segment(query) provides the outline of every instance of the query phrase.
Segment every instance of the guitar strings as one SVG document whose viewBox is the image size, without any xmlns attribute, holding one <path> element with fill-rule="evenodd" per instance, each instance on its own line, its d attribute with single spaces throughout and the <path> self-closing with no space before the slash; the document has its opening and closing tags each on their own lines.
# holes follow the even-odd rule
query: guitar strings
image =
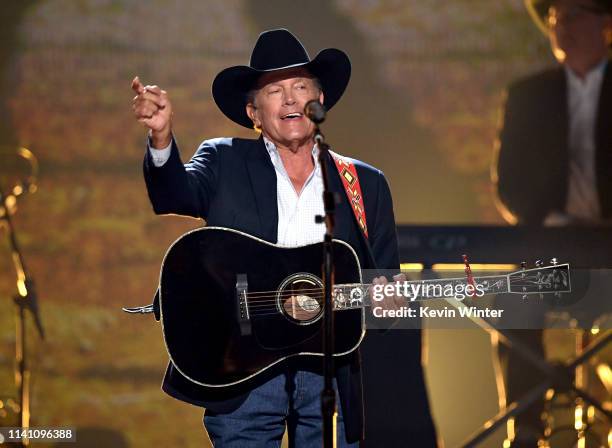
<svg viewBox="0 0 612 448">
<path fill-rule="evenodd" d="M 355 284 L 342 284 L 333 286 L 335 289 L 339 289 L 361 287 L 368 287 L 372 285 L 370 284 L 353 283 Z M 248 295 L 254 297 L 260 295 L 269 295 L 272 293 L 279 292 L 274 290 L 264 291 L 247 292 Z M 321 287 L 314 288 L 300 288 L 299 291 L 321 291 L 324 289 Z"/>
<path fill-rule="evenodd" d="M 423 284 L 434 283 L 442 281 L 448 282 L 449 285 L 453 282 L 467 281 L 463 278 L 454 278 L 452 279 L 428 279 L 416 281 L 417 282 L 412 281 L 409 283 L 418 284 Z M 375 284 L 369 283 L 349 283 L 345 284 L 334 285 L 334 288 L 353 288 L 357 287 L 368 288 Z M 254 297 L 258 295 L 264 295 L 277 292 L 276 290 L 272 290 L 268 291 L 259 291 L 246 293 Z M 322 289 L 320 286 L 315 288 L 307 288 L 299 289 L 302 291 L 317 291 Z M 488 277 L 480 277 L 483 279 L 490 279 L 495 278 L 500 279 L 505 276 L 490 276 Z M 387 284 L 395 284 L 391 282 Z"/>
<path fill-rule="evenodd" d="M 299 295 L 299 293 L 310 292 L 316 292 L 319 294 L 308 294 L 307 297 L 314 299 L 321 299 L 325 296 L 321 295 L 323 288 L 304 288 L 293 293 L 286 291 L 280 293 L 276 291 L 262 291 L 247 293 L 247 299 L 268 299 L 266 300 L 256 300 L 258 302 L 246 304 L 250 310 L 261 310 L 267 308 L 275 308 L 279 298 L 279 293 L 287 297 L 280 297 L 289 300 L 291 296 Z M 343 294 L 346 294 L 343 289 L 351 286 L 356 287 L 362 287 L 366 284 L 359 284 L 346 284 L 334 288 L 338 289 L 342 289 Z M 426 297 L 422 296 L 410 301 L 426 301 L 422 299 L 430 299 L 443 298 L 441 297 Z M 341 301 L 341 303 L 349 303 L 349 308 L 337 308 L 338 310 L 345 309 L 352 309 L 359 308 L 359 306 L 350 306 L 351 300 Z M 524 279 L 510 279 L 510 284 L 522 283 L 526 283 Z M 359 299 L 353 299 L 352 302 L 356 301 L 363 302 L 363 298 Z M 527 282 L 535 285 L 537 282 L 530 281 L 532 282 Z M 301 304 L 300 308 L 305 308 Z M 339 302 L 336 298 L 335 302 Z M 270 294 L 270 292 L 274 293 L 276 294 Z M 494 292 L 488 294 L 495 294 Z M 501 293 L 505 292 L 497 292 Z"/>
<path fill-rule="evenodd" d="M 248 308 L 251 309 L 263 308 L 268 307 L 271 305 L 275 306 L 277 302 L 277 300 L 266 300 L 268 301 L 257 302 L 252 304 L 248 304 Z M 317 295 L 319 296 L 308 296 L 308 297 L 316 300 L 316 299 L 322 299 L 325 297 L 321 295 Z M 312 305 L 298 305 L 299 308 L 304 308 Z M 287 302 L 291 298 L 286 298 Z M 320 307 L 319 301 L 317 300 L 317 302 Z M 350 300 L 345 301 L 350 303 Z M 337 300 L 334 301 L 338 302 Z"/>
<path fill-rule="evenodd" d="M 270 297 L 276 297 L 278 290 L 269 290 L 267 291 L 261 291 L 247 292 L 247 298 Z M 452 282 L 464 282 L 467 280 L 463 278 L 456 278 L 452 279 L 427 279 L 410 283 L 421 284 L 425 284 L 438 282 L 442 281 L 452 285 Z M 349 283 L 347 284 L 334 285 L 334 289 L 360 288 L 364 288 L 367 289 L 374 285 L 370 283 Z M 324 290 L 320 287 L 314 288 L 304 288 L 298 290 L 301 292 L 318 292 Z M 492 279 L 505 280 L 505 276 L 491 276 L 487 277 L 482 277 L 480 278 Z M 510 278 L 510 283 L 514 284 L 517 282 L 525 282 L 525 279 L 516 279 Z M 531 284 L 538 284 L 532 281 Z M 391 285 L 395 283 L 387 283 Z M 475 278 L 476 281 L 479 278 Z"/>
<path fill-rule="evenodd" d="M 300 293 L 313 292 L 322 293 L 324 289 L 320 288 L 307 288 L 299 289 L 295 291 L 290 291 L 286 290 L 281 292 L 273 290 L 269 291 L 265 291 L 249 292 L 246 293 L 246 298 L 258 299 L 271 298 L 273 302 L 277 299 L 279 294 L 285 294 L 289 296 L 296 295 L 300 295 Z M 348 294 L 345 290 L 353 287 L 362 288 L 366 284 L 350 284 L 346 285 L 345 284 L 334 287 L 334 291 L 342 290 L 342 294 Z M 372 285 L 368 285 L 363 289 L 368 289 Z"/>
<path fill-rule="evenodd" d="M 411 282 L 411 284 L 421 284 L 434 283 L 437 281 L 444 281 L 448 282 L 447 285 L 452 285 L 452 282 L 464 282 L 467 284 L 466 280 L 462 278 L 455 278 L 453 279 L 431 279 L 415 282 Z M 334 285 L 334 288 L 343 289 L 353 287 L 364 287 L 368 288 L 374 285 L 370 283 L 350 283 L 344 284 L 340 284 Z M 520 283 L 529 283 L 535 285 L 539 282 L 520 279 L 515 279 L 511 278 L 509 282 L 513 284 Z M 246 294 L 253 295 L 266 294 L 278 292 L 278 290 L 271 290 L 267 291 L 259 291 L 249 292 Z M 303 288 L 299 291 L 319 291 L 323 289 L 320 286 L 315 288 Z M 505 280 L 504 276 L 492 276 L 490 277 L 481 277 L 486 279 L 497 278 L 498 280 Z M 395 283 L 386 283 L 392 285 Z M 478 278 L 474 279 L 478 281 Z M 494 284 L 495 282 L 490 283 Z"/>
<path fill-rule="evenodd" d="M 271 300 L 260 301 L 249 305 L 249 310 L 254 317 L 261 317 L 282 315 L 282 313 L 277 307 L 277 299 Z M 335 311 L 340 311 L 352 309 L 358 309 L 364 306 L 369 306 L 371 305 L 359 300 L 360 304 L 356 306 L 352 306 L 349 300 L 341 303 L 347 303 L 348 306 L 335 308 Z M 308 312 L 322 309 L 321 305 L 317 300 L 317 305 L 299 305 L 299 311 Z M 318 299 L 322 299 L 324 296 L 317 295 L 313 296 L 308 296 L 309 298 Z M 310 288 L 313 290 L 322 290 L 319 288 Z M 511 280 L 511 283 L 518 283 Z M 423 300 L 416 299 L 416 301 L 421 301 Z M 429 298 L 434 300 L 435 297 Z M 532 282 L 534 284 L 538 283 Z"/>
</svg>

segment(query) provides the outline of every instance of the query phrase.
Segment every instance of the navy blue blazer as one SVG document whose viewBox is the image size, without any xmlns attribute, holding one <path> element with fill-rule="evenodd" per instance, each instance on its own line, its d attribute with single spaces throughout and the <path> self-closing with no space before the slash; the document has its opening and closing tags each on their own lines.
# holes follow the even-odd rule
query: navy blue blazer
<svg viewBox="0 0 612 448">
<path fill-rule="evenodd" d="M 276 174 L 262 138 L 255 140 L 232 138 L 219 138 L 204 141 L 189 162 L 183 165 L 176 142 L 173 140 L 170 158 L 162 167 L 155 167 L 147 150 L 144 162 L 144 174 L 150 200 L 157 214 L 177 214 L 203 218 L 208 225 L 233 228 L 274 243 L 277 239 L 278 212 L 277 207 Z M 358 225 L 346 196 L 341 180 L 333 161 L 329 158 L 327 162 L 330 175 L 330 186 L 341 198 L 336 211 L 335 237 L 349 243 L 355 250 L 364 269 L 399 269 L 399 261 L 397 239 L 391 194 L 386 180 L 381 171 L 354 159 L 363 194 L 370 240 L 365 238 Z M 364 417 L 360 354 L 356 351 L 336 361 L 336 375 L 348 441 L 363 439 Z M 165 392 L 178 399 L 218 412 L 227 412 L 238 407 L 246 397 L 248 390 L 243 386 L 213 390 L 196 385 L 185 378 L 169 363 L 162 387 Z M 418 372 L 411 372 L 412 377 L 421 378 L 419 396 L 426 398 L 419 359 Z M 298 360 L 300 368 L 319 368 L 320 360 L 310 367 L 306 361 Z M 421 415 L 429 415 L 428 407 L 414 410 Z M 420 355 L 420 333 L 417 341 Z M 270 369 L 270 376 L 279 372 Z M 263 374 L 260 381 L 264 381 L 268 378 Z"/>
</svg>

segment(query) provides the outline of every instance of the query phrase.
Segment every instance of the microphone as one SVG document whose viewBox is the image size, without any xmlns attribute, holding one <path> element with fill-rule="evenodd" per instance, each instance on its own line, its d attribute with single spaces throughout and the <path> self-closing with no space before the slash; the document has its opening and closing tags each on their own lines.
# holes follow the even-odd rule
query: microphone
<svg viewBox="0 0 612 448">
<path fill-rule="evenodd" d="M 313 122 L 317 125 L 325 121 L 326 116 L 326 112 L 324 106 L 317 100 L 312 100 L 305 104 L 304 114 Z"/>
</svg>

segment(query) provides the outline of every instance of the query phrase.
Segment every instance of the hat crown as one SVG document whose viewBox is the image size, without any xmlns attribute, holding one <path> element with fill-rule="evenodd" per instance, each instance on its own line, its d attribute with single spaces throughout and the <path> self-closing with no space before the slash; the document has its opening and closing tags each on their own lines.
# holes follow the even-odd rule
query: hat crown
<svg viewBox="0 0 612 448">
<path fill-rule="evenodd" d="M 325 93 L 324 102 L 324 107 L 328 110 L 334 106 L 343 94 L 350 78 L 351 66 L 348 56 L 340 50 L 332 48 L 323 49 L 311 60 L 306 50 L 299 40 L 286 29 L 275 29 L 260 34 L 251 54 L 250 65 L 241 65 L 229 67 L 218 73 L 213 82 L 212 87 L 213 98 L 219 108 L 228 118 L 237 123 L 248 128 L 252 128 L 253 124 L 246 111 L 246 107 L 250 92 L 262 74 L 294 67 L 301 67 L 319 80 L 322 89 Z"/>
<path fill-rule="evenodd" d="M 299 40 L 291 33 L 285 29 L 277 29 L 264 32 L 259 36 L 252 53 L 249 66 L 254 69 L 262 71 L 277 69 L 310 62 L 309 56 L 306 50 Z"/>
</svg>

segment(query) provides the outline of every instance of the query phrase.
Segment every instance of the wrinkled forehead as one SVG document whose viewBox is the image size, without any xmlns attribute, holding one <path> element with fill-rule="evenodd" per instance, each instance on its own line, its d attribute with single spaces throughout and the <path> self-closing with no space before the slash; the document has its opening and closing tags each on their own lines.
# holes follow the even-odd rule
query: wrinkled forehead
<svg viewBox="0 0 612 448">
<path fill-rule="evenodd" d="M 269 84 L 292 79 L 305 78 L 313 80 L 316 78 L 308 70 L 303 67 L 294 67 L 275 71 L 262 74 L 257 80 L 254 86 L 254 88 L 258 90 L 264 87 Z"/>
</svg>

